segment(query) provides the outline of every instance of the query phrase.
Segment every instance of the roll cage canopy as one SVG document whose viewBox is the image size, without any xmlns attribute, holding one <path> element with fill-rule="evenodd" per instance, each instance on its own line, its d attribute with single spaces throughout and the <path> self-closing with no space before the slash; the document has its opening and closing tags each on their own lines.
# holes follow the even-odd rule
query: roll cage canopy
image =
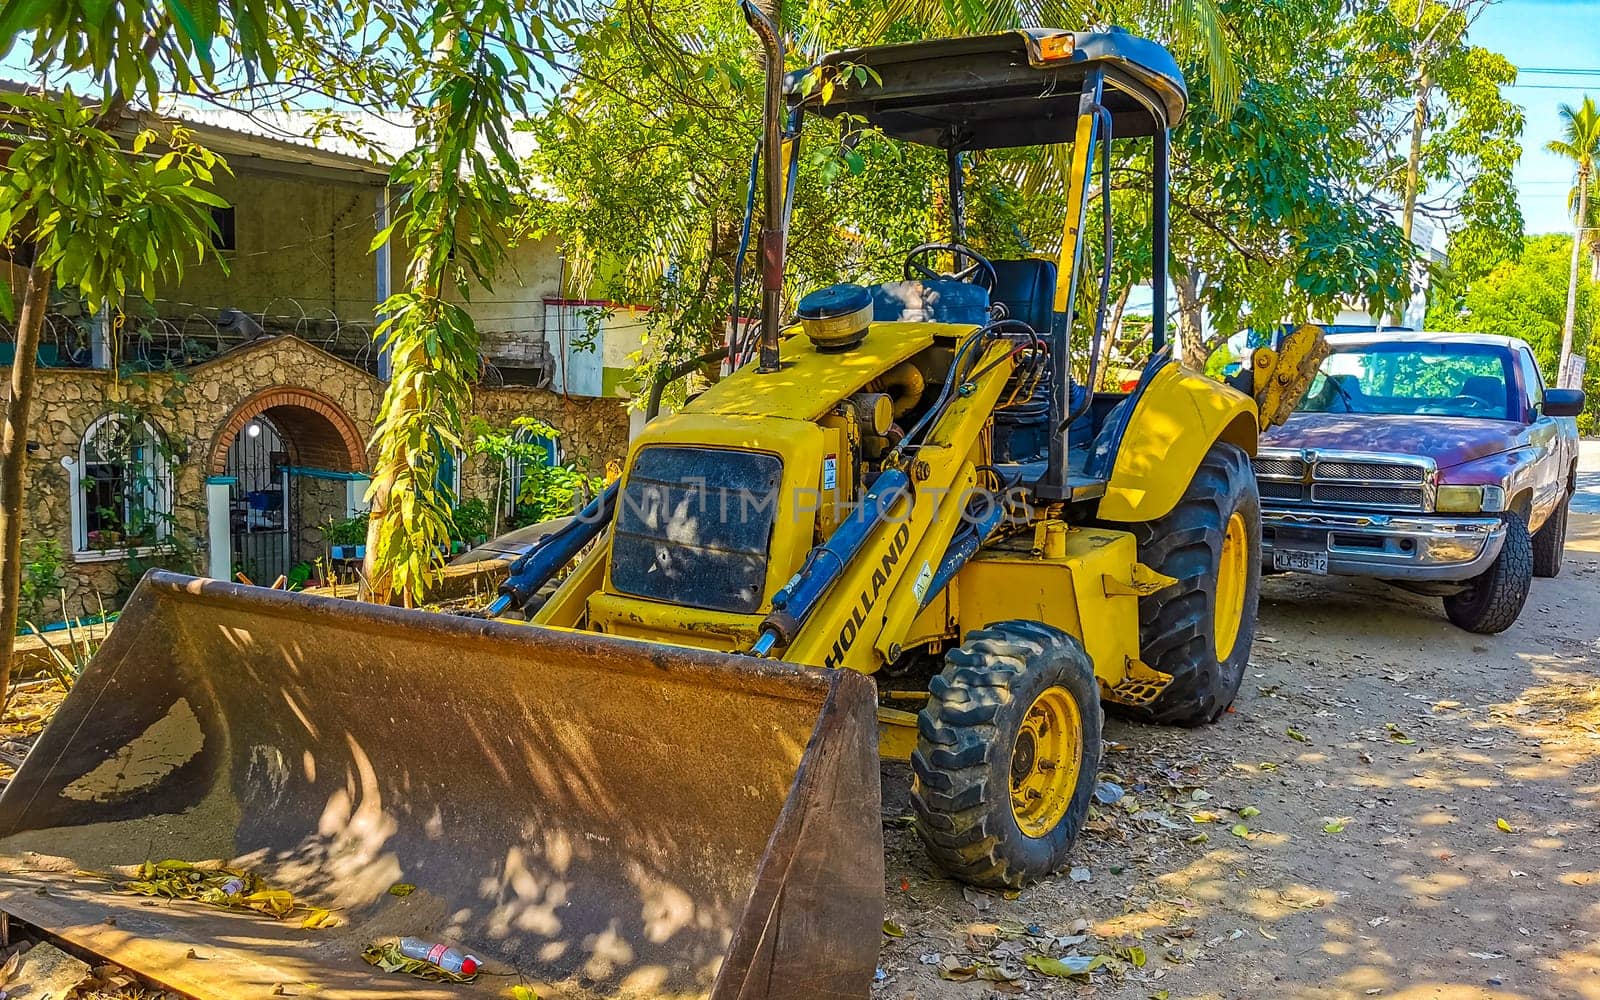
<svg viewBox="0 0 1600 1000">
<path fill-rule="evenodd" d="M 1155 135 L 1177 125 L 1187 108 L 1187 91 L 1180 68 L 1162 45 L 1123 31 L 1081 32 L 1036 28 L 985 35 L 849 49 L 826 55 L 814 69 L 789 74 L 786 84 L 789 107 L 825 117 L 857 116 L 897 139 L 949 150 L 975 150 L 1060 143 L 1073 140 L 1085 89 L 1100 89 L 1100 103 L 1110 115 L 1111 135 L 1120 138 Z M 834 83 L 829 101 L 823 101 L 818 73 Z M 871 71 L 865 82 L 848 71 L 859 66 Z"/>
</svg>

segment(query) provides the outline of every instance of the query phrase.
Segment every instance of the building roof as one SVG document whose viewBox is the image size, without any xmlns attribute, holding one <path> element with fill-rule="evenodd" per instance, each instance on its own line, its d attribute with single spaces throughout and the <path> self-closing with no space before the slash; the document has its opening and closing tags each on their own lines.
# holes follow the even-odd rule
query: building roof
<svg viewBox="0 0 1600 1000">
<path fill-rule="evenodd" d="M 157 111 L 142 111 L 124 130 L 129 131 L 163 120 L 175 120 L 191 128 L 205 146 L 227 158 L 235 168 L 252 157 L 275 164 L 308 166 L 366 175 L 376 184 L 387 178 L 395 161 L 415 144 L 415 127 L 407 111 L 380 114 L 369 110 L 331 109 L 319 111 L 276 107 L 259 109 L 219 105 L 187 96 L 167 99 Z M 531 134 L 512 132 L 513 153 L 524 158 L 535 149 Z M 0 78 L 0 91 L 37 93 L 38 87 L 26 81 Z"/>
</svg>

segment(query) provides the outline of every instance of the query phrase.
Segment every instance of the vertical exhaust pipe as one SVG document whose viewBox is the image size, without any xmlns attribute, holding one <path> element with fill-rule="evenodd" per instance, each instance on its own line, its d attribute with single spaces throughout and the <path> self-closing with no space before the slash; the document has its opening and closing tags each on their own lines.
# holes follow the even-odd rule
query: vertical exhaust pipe
<svg viewBox="0 0 1600 1000">
<path fill-rule="evenodd" d="M 761 41 L 765 56 L 766 72 L 763 117 L 763 154 L 764 188 L 763 226 L 760 236 L 762 287 L 762 327 L 759 348 L 758 372 L 771 373 L 779 370 L 779 331 L 786 236 L 784 229 L 784 172 L 781 135 L 783 72 L 783 45 L 778 21 L 781 16 L 781 0 L 777 0 L 771 17 L 751 0 L 741 0 L 741 6 L 750 25 Z"/>
</svg>

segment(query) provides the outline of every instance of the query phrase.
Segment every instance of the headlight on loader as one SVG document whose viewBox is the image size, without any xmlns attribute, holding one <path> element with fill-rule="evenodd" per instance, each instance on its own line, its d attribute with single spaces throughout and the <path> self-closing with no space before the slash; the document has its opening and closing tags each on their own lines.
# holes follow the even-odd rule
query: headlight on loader
<svg viewBox="0 0 1600 1000">
<path fill-rule="evenodd" d="M 1505 496 L 1503 488 L 1498 486 L 1441 486 L 1437 488 L 1435 508 L 1439 512 L 1464 513 L 1497 512 L 1505 510 Z"/>
</svg>

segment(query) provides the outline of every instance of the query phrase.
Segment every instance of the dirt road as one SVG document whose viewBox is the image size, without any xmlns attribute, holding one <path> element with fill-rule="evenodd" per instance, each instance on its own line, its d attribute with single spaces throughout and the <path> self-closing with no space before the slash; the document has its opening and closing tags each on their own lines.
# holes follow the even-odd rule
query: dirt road
<svg viewBox="0 0 1600 1000">
<path fill-rule="evenodd" d="M 1074 855 L 1074 871 L 1009 898 L 963 890 L 934 874 L 908 824 L 905 769 L 885 769 L 888 916 L 903 937 L 886 936 L 876 998 L 927 1000 L 1029 994 L 1172 1000 L 1389 997 L 1404 1000 L 1600 1000 L 1600 514 L 1574 515 L 1566 571 L 1556 580 L 1538 580 L 1521 622 L 1500 637 L 1470 636 L 1445 622 L 1438 603 L 1365 581 L 1278 576 L 1263 586 L 1260 638 L 1234 710 L 1213 728 L 1182 732 L 1109 720 L 1102 776 L 1127 792 L 1117 804 L 1099 806 Z M 1107 960 L 1086 978 L 1042 975 L 1027 963 L 1073 955 Z M 1600 449 L 1589 449 L 1585 482 L 1600 493 Z"/>
</svg>

